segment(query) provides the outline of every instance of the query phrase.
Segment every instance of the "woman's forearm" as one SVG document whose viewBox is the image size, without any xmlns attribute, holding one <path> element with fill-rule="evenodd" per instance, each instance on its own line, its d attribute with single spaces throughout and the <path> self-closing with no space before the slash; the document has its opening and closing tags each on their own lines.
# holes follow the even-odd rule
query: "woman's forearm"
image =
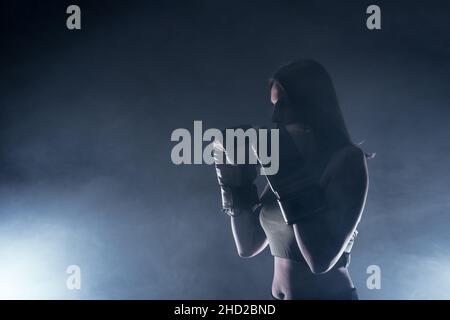
<svg viewBox="0 0 450 320">
<path fill-rule="evenodd" d="M 305 260 L 313 273 L 318 274 L 324 273 L 330 270 L 339 259 L 345 248 L 345 235 L 335 236 L 333 231 L 325 225 L 310 223 L 307 225 L 303 225 L 299 223 L 293 225 L 295 237 L 300 250 Z"/>
<path fill-rule="evenodd" d="M 249 210 L 243 210 L 240 214 L 231 218 L 231 226 L 235 243 L 239 256 L 244 257 L 252 257 L 256 255 L 266 247 L 268 243 L 266 236 L 259 222 L 259 217 L 257 213 Z"/>
</svg>

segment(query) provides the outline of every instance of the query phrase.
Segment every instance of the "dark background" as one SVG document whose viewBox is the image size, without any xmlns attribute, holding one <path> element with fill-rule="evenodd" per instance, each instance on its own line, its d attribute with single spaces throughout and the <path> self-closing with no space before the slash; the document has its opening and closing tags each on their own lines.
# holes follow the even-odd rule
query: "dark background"
<svg viewBox="0 0 450 320">
<path fill-rule="evenodd" d="M 193 129 L 193 120 L 202 120 L 205 128 L 230 126 L 242 123 L 267 124 L 271 113 L 266 82 L 277 67 L 296 58 L 311 57 L 323 63 L 332 75 L 347 124 L 355 142 L 365 141 L 363 148 L 378 155 L 370 164 L 370 191 L 350 269 L 362 299 L 450 299 L 450 203 L 449 199 L 450 127 L 450 10 L 448 1 L 158 1 L 5 1 L 1 2 L 0 144 L 0 297 L 26 298 L 139 299 L 216 299 L 220 298 L 269 299 L 273 262 L 268 250 L 251 260 L 237 257 L 227 217 L 220 213 L 220 197 L 213 168 L 206 165 L 172 165 L 170 133 L 177 128 Z M 382 30 L 371 31 L 366 28 L 366 7 L 372 3 L 382 7 Z M 82 30 L 72 32 L 66 28 L 67 5 L 78 4 L 82 12 Z M 74 264 L 81 266 L 82 290 L 66 290 L 66 266 Z M 366 289 L 366 267 L 379 264 L 382 274 L 382 290 Z"/>
</svg>

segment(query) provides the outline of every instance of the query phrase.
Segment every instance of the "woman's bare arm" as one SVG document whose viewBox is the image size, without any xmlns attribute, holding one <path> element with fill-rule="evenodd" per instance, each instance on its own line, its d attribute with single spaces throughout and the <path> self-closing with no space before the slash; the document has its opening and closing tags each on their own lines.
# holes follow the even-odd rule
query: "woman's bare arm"
<svg viewBox="0 0 450 320">
<path fill-rule="evenodd" d="M 249 210 L 243 210 L 240 214 L 231 218 L 231 226 L 237 250 L 240 257 L 250 258 L 258 254 L 267 246 L 268 242 L 267 238 L 260 224 L 258 212 L 254 212 Z"/>
<path fill-rule="evenodd" d="M 353 234 L 360 219 L 365 203 L 368 187 L 368 181 L 367 166 L 364 153 L 358 148 L 354 147 L 350 147 L 351 149 L 343 155 L 343 158 L 338 161 L 336 167 L 331 167 L 329 171 L 324 174 L 325 178 L 331 180 L 326 187 L 326 196 L 328 209 L 311 218 L 311 219 L 294 224 L 293 226 L 297 242 L 304 257 L 312 272 L 317 274 L 324 273 L 330 270 L 339 259 L 346 247 Z"/>
</svg>

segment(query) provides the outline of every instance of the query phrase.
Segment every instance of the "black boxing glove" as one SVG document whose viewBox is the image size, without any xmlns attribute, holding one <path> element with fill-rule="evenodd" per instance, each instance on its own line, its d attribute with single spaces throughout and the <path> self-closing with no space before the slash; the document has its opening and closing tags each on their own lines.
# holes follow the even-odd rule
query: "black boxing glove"
<svg viewBox="0 0 450 320">
<path fill-rule="evenodd" d="M 268 183 L 276 198 L 285 222 L 290 225 L 299 222 L 312 216 L 326 209 L 325 189 L 319 184 L 320 175 L 310 171 L 310 166 L 306 165 L 306 158 L 311 141 L 310 133 L 304 129 L 299 128 L 288 131 L 285 127 L 280 127 L 280 133 L 279 150 L 280 168 L 277 174 L 273 175 L 266 175 Z"/>
<path fill-rule="evenodd" d="M 324 190 L 315 179 L 305 178 L 298 178 L 288 179 L 291 181 L 280 181 L 272 176 L 267 176 L 271 188 L 275 195 L 283 217 L 286 224 L 291 225 L 309 218 L 319 213 L 327 208 Z"/>
<path fill-rule="evenodd" d="M 215 140 L 213 152 L 214 156 L 216 173 L 221 192 L 222 204 L 222 211 L 230 216 L 237 216 L 244 210 L 252 210 L 258 204 L 259 200 L 256 184 L 254 184 L 257 174 L 257 164 L 249 164 L 250 153 L 249 144 L 246 138 L 245 144 L 239 143 L 238 139 L 234 138 L 234 146 L 233 150 L 226 150 L 227 145 L 226 140 L 226 130 L 223 131 L 223 141 Z M 237 164 L 234 158 L 238 152 L 245 152 L 246 164 Z M 234 127 L 229 129 L 243 129 L 244 131 L 252 127 L 245 124 L 245 126 Z"/>
</svg>

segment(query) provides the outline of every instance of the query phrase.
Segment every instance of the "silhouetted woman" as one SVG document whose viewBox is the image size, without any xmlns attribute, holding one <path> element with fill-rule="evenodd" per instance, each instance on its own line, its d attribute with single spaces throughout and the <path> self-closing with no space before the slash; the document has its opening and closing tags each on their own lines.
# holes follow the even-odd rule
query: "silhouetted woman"
<svg viewBox="0 0 450 320">
<path fill-rule="evenodd" d="M 280 68 L 270 81 L 270 99 L 274 107 L 272 119 L 279 131 L 279 172 L 267 177 L 266 188 L 259 197 L 255 183 L 257 166 L 248 164 L 244 165 L 215 164 L 221 190 L 223 210 L 231 217 L 231 225 L 238 252 L 241 257 L 254 257 L 268 245 L 274 258 L 274 273 L 272 287 L 272 297 L 276 299 L 357 299 L 357 294 L 348 271 L 350 252 L 365 203 L 368 187 L 366 156 L 363 151 L 352 143 L 340 110 L 330 76 L 320 64 L 312 60 L 300 60 Z"/>
</svg>

